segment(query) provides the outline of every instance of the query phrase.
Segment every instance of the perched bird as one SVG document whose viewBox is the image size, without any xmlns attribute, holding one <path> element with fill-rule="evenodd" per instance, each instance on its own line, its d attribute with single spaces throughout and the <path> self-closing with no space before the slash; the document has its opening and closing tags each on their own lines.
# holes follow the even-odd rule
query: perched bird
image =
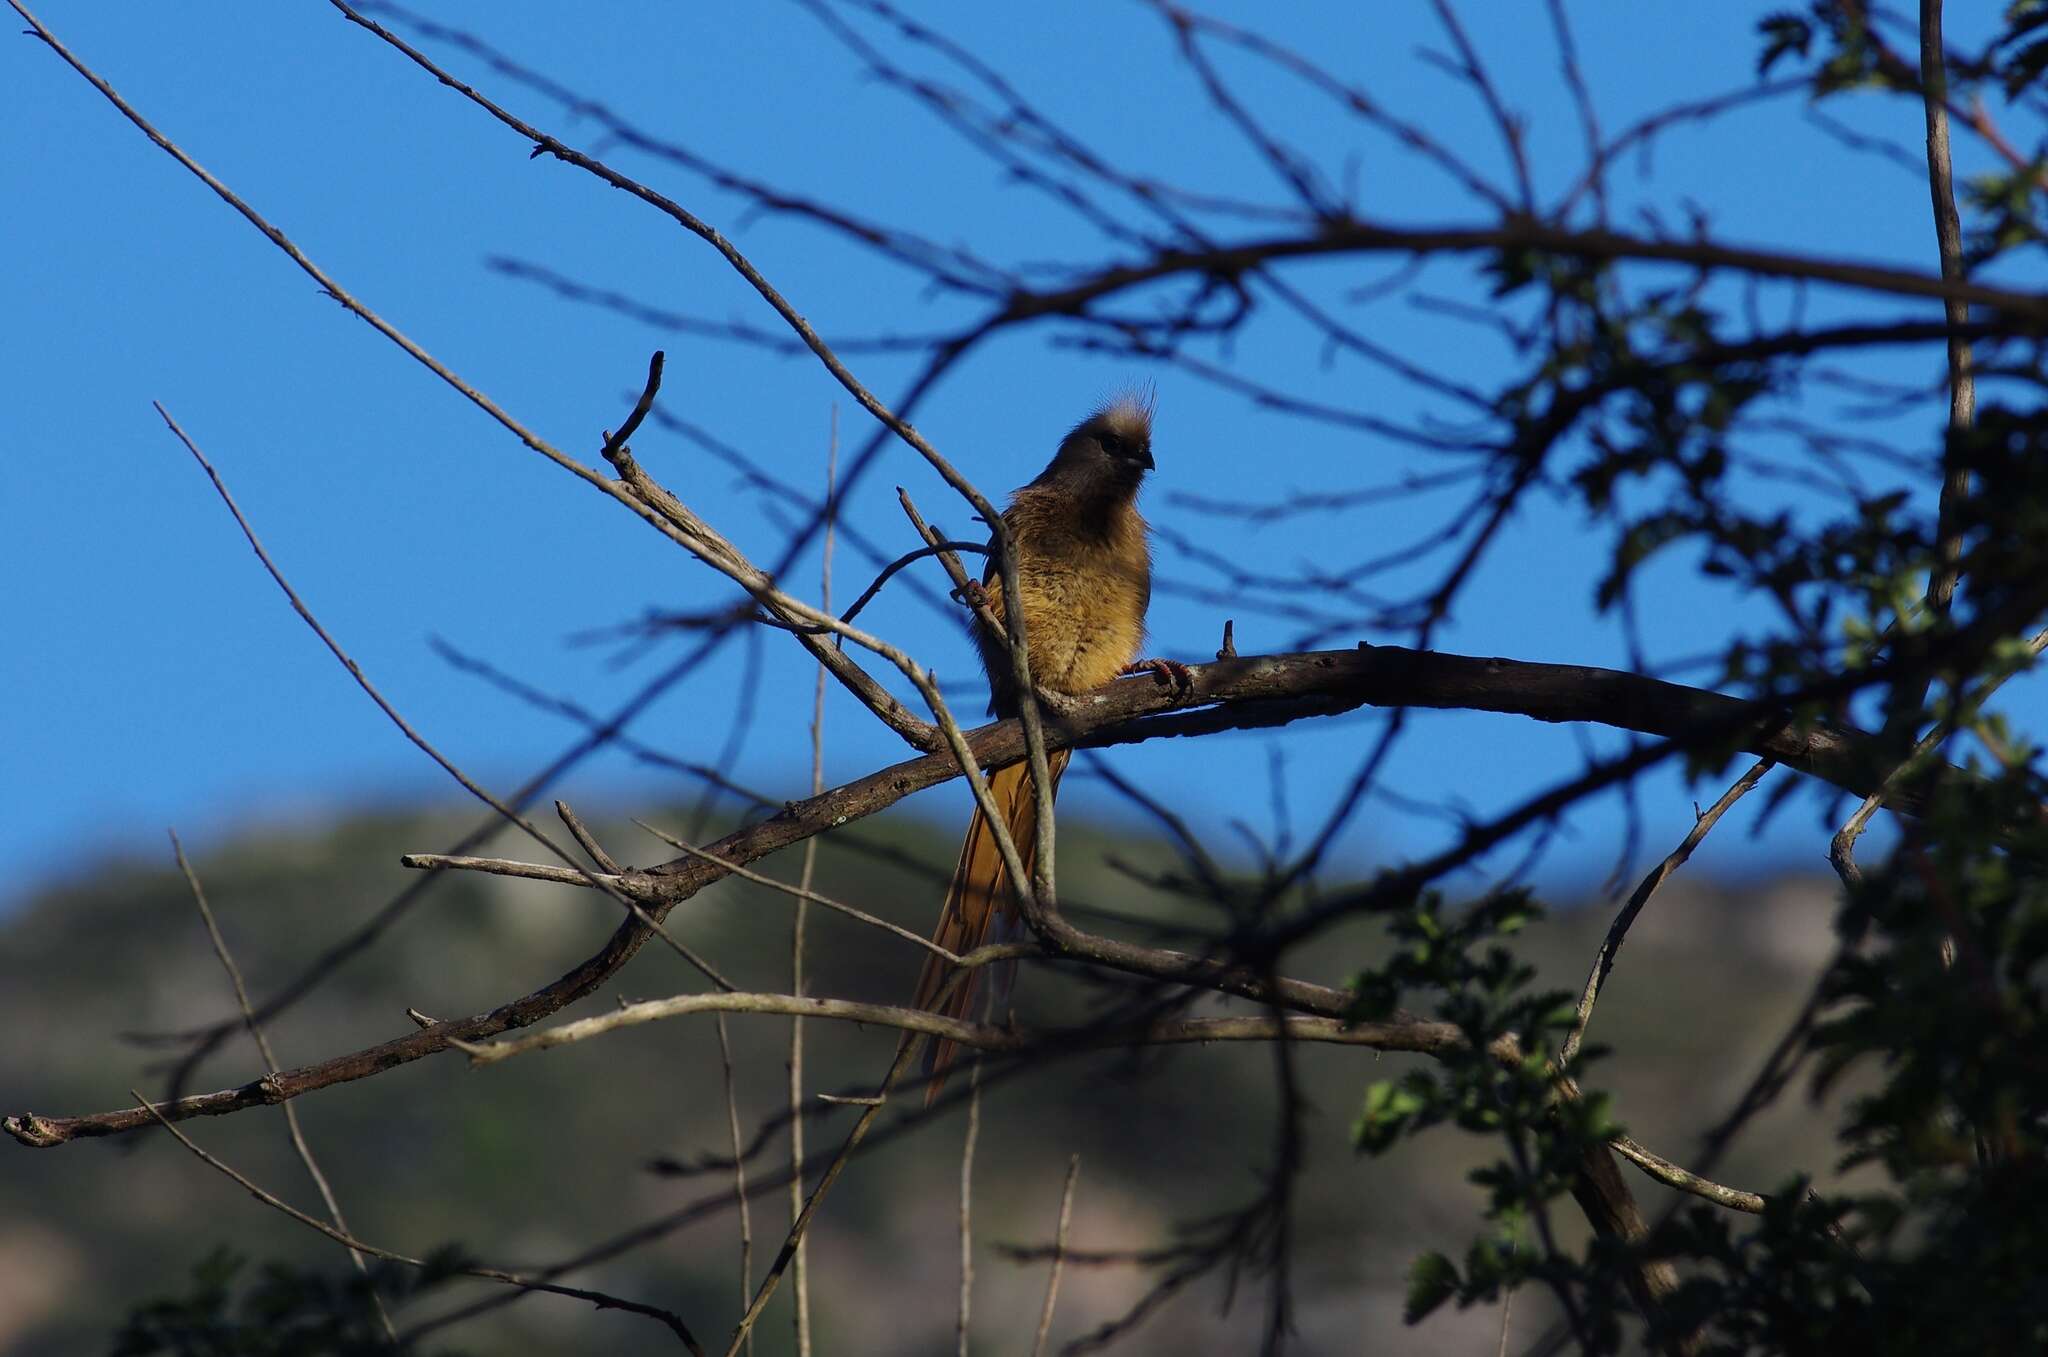
<svg viewBox="0 0 2048 1357">
<path fill-rule="evenodd" d="M 1030 671 L 1035 685 L 1055 693 L 1078 695 L 1138 669 L 1171 667 L 1166 661 L 1137 664 L 1150 594 L 1150 556 L 1146 524 L 1134 504 L 1145 473 L 1153 468 L 1150 401 L 1126 395 L 1113 400 L 1071 429 L 1043 473 L 1015 493 L 1003 517 L 1014 549 Z M 1020 923 L 1017 898 L 987 818 L 976 806 L 933 939 L 956 956 L 1014 931 Z M 991 773 L 988 788 L 1029 873 L 1036 861 L 1037 804 L 1027 762 L 1017 763 Z M 976 972 L 970 972 L 942 1000 L 939 996 L 952 968 L 935 954 L 926 961 L 916 993 L 916 1006 L 953 1017 L 970 1016 Z M 977 618 L 975 636 L 991 687 L 991 713 L 1002 718 L 1019 714 L 1011 661 L 1002 641 Z M 955 1054 L 954 1043 L 941 1040 L 928 1055 L 927 1105 L 935 1098 Z M 992 554 L 981 594 L 999 623 L 1004 620 L 1004 603 Z M 1055 789 L 1071 753 L 1061 749 L 1047 755 Z"/>
</svg>

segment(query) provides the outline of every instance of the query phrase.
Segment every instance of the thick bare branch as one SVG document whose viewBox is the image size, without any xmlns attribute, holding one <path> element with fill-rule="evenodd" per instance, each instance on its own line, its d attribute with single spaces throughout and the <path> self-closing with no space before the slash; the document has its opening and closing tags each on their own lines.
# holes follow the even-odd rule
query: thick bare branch
<svg viewBox="0 0 2048 1357">
<path fill-rule="evenodd" d="M 1189 701 L 1209 709 L 1173 714 L 1184 699 L 1144 678 L 1123 680 L 1079 700 L 1075 716 L 1047 733 L 1051 747 L 1102 746 L 1215 729 L 1267 727 L 1371 705 L 1498 711 L 1549 721 L 1585 721 L 1683 739 L 1744 739 L 1750 750 L 1860 795 L 1877 788 L 1893 765 L 1873 736 L 1837 727 L 1758 726 L 1755 707 L 1736 698 L 1618 671 L 1376 647 L 1237 659 L 1192 667 Z M 556 981 L 491 1012 L 453 1021 L 257 1083 L 178 1100 L 163 1109 L 172 1118 L 230 1113 L 368 1076 L 445 1049 L 449 1037 L 473 1042 L 540 1020 L 595 989 L 639 950 L 649 934 L 629 922 L 595 954 Z M 730 862 L 747 863 L 894 804 L 914 792 L 960 776 L 960 765 L 950 755 L 929 755 L 886 768 L 789 807 L 783 814 L 730 835 L 704 850 Z M 82 1117 L 11 1116 L 0 1127 L 29 1147 L 56 1146 L 82 1136 L 117 1134 L 148 1124 L 151 1114 L 136 1107 Z M 653 902 L 648 912 L 657 919 L 727 873 L 708 861 L 688 858 L 651 869 L 627 883 Z M 1190 965 L 1192 958 L 1116 942 L 1095 958 L 1116 966 L 1147 965 L 1190 983 L 1228 970 Z M 1017 762 L 1025 751 L 1017 721 L 982 726 L 963 739 L 983 767 Z M 1281 998 L 1290 1005 L 1345 1002 L 1342 992 L 1311 986 L 1286 988 Z M 1909 815 L 1926 805 L 1926 791 L 1910 784 L 1886 800 Z"/>
</svg>

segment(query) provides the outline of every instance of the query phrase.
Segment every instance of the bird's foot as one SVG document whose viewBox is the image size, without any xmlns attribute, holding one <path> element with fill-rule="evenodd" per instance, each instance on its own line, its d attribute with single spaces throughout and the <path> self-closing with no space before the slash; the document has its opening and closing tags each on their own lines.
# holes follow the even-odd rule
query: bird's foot
<svg viewBox="0 0 2048 1357">
<path fill-rule="evenodd" d="M 1179 696 L 1186 696 L 1193 688 L 1193 675 L 1188 666 L 1176 660 L 1160 658 L 1149 658 L 1136 661 L 1124 667 L 1119 673 L 1126 676 L 1148 673 L 1152 674 L 1159 685 L 1172 687 Z"/>
<path fill-rule="evenodd" d="M 990 609 L 992 605 L 991 595 L 981 583 L 970 579 L 951 592 L 952 596 L 965 606 L 977 612 Z"/>
</svg>

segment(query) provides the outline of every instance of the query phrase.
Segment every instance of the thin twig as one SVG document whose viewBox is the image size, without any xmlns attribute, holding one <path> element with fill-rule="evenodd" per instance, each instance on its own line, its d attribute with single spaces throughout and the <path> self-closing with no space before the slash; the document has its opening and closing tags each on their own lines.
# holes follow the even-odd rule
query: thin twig
<svg viewBox="0 0 2048 1357">
<path fill-rule="evenodd" d="M 28 22 L 38 37 L 116 107 L 127 119 L 265 235 L 332 298 L 389 339 L 530 448 L 622 504 L 683 545 L 690 545 L 633 493 L 548 443 L 349 293 L 243 199 L 150 124 L 111 85 L 77 58 L 18 0 L 9 0 L 10 6 Z M 834 673 L 884 721 L 917 748 L 929 748 L 932 742 L 928 729 L 847 659 L 833 659 Z M 867 400 L 891 426 L 934 459 L 938 454 L 869 395 Z M 457 89 L 462 87 L 388 33 L 338 5 L 349 17 L 388 38 Z M 728 244 L 724 251 L 777 302 L 781 300 Z M 783 302 L 779 308 L 802 332 L 809 329 Z M 660 363 L 650 363 L 649 387 L 658 386 Z M 971 496 L 978 499 L 950 467 L 940 467 Z M 700 222 L 696 225 L 715 239 L 718 235 Z M 839 367 L 844 382 L 854 380 Z M 608 453 L 623 450 L 607 444 Z"/>
<path fill-rule="evenodd" d="M 974 1271 L 972 1244 L 972 1181 L 975 1153 L 979 1135 L 981 1095 L 980 1089 L 981 1059 L 977 1056 L 970 1064 L 968 1119 L 963 1145 L 960 1169 L 959 1241 L 960 1275 L 956 1335 L 956 1357 L 968 1357 Z"/>
<path fill-rule="evenodd" d="M 1854 889 L 1862 883 L 1862 873 L 1854 857 L 1855 846 L 1877 811 L 1895 798 L 1899 788 L 1923 767 L 1924 761 L 1955 732 L 1966 710 L 1979 708 L 2013 675 L 2009 673 L 1990 678 L 1966 703 L 1960 693 L 1955 695 L 1956 708 L 1949 720 L 1942 722 L 1918 741 L 1914 747 L 1863 800 L 1830 842 L 1829 860 L 1844 886 Z M 2035 657 L 2048 650 L 2048 629 L 2043 629 L 2026 644 Z"/>
<path fill-rule="evenodd" d="M 959 596 L 969 603 L 982 626 L 982 633 L 1012 655 L 1011 677 L 1020 695 L 1018 715 L 1024 736 L 1025 760 L 1031 768 L 1038 816 L 1034 841 L 1037 853 L 1033 874 L 1025 872 L 1005 815 L 1000 813 L 975 774 L 969 772 L 968 781 L 993 837 L 1024 918 L 1035 935 L 1046 938 L 1060 929 L 1052 872 L 1053 831 L 1052 812 L 1054 788 L 1046 761 L 1046 732 L 1023 652 L 1022 615 L 1015 588 L 1015 562 L 1007 557 L 1007 530 L 999 519 L 992 524 L 992 551 L 1004 581 L 1005 613 L 1010 625 L 997 618 L 977 592 L 955 554 L 945 549 L 937 553 Z M 941 546 L 943 539 L 922 517 L 905 489 L 898 486 L 899 503 L 926 545 Z"/>
<path fill-rule="evenodd" d="M 1533 183 L 1525 145 L 1522 120 L 1508 109 L 1498 93 L 1449 0 L 1431 0 L 1440 20 L 1458 52 L 1463 75 L 1479 94 L 1491 114 L 1509 157 L 1516 180 L 1520 210 L 1523 214 L 1533 216 L 1536 210 Z"/>
<path fill-rule="evenodd" d="M 605 872 L 617 876 L 623 874 L 623 869 L 610 856 L 565 800 L 557 799 L 554 804 L 559 817 L 580 846 Z"/>
<path fill-rule="evenodd" d="M 1071 1154 L 1061 1198 L 1047 1289 L 1033 1343 L 1031 1357 L 1043 1357 L 1053 1318 L 1066 1255 L 1073 1198 L 1080 1164 L 1080 1154 Z"/>
<path fill-rule="evenodd" d="M 744 1148 L 737 1102 L 736 1082 L 726 1013 L 716 1014 L 716 1030 L 720 1052 L 734 1182 L 733 1190 L 738 1212 L 740 1241 L 739 1274 L 740 1303 L 744 1306 L 752 1295 L 752 1264 L 753 1244 L 750 1207 L 747 1191 Z M 747 1349 L 751 1357 L 753 1346 L 750 1335 Z"/>
<path fill-rule="evenodd" d="M 982 544 L 948 540 L 928 545 L 904 554 L 888 562 L 875 579 L 855 602 L 840 617 L 841 622 L 852 622 L 895 574 L 916 561 L 948 552 L 968 551 L 985 553 L 988 549 Z"/>
<path fill-rule="evenodd" d="M 938 1038 L 981 1051 L 1021 1053 L 1048 1048 L 1199 1044 L 1210 1042 L 1291 1040 L 1436 1054 L 1465 1044 L 1456 1024 L 1411 1018 L 1381 1023 L 1348 1023 L 1336 1017 L 1290 1016 L 1250 1016 L 1148 1021 L 1038 1030 L 952 1018 L 927 1010 L 832 998 L 764 992 L 704 992 L 630 1003 L 600 1014 L 547 1027 L 520 1036 L 477 1042 L 448 1038 L 446 1044 L 466 1054 L 476 1065 L 489 1065 L 527 1053 L 571 1045 L 652 1022 L 705 1013 L 747 1013 L 837 1020 Z M 962 965 L 991 964 L 1015 954 L 1015 946 L 996 945 L 967 954 Z"/>
<path fill-rule="evenodd" d="M 911 720 L 898 703 L 832 645 L 812 633 L 822 627 L 890 661 L 916 688 L 933 716 L 937 734 L 990 825 L 998 849 L 1028 921 L 1042 934 L 1058 924 L 1056 911 L 1050 907 L 1049 880 L 1041 870 L 1036 879 L 1047 888 L 1048 907 L 1041 909 L 1020 855 L 973 751 L 931 673 L 903 650 L 784 593 L 729 542 L 646 474 L 625 448 L 613 452 L 612 462 L 641 505 L 646 506 L 669 534 L 701 560 L 733 579 L 784 620 L 808 623 L 796 633 L 810 651 L 843 678 L 872 710 L 918 748 L 929 748 L 931 726 L 921 723 L 914 734 L 883 713 L 888 708 Z M 1026 756 L 1036 768 L 1045 768 L 1046 733 L 1033 696 L 1019 702 Z M 1012 668 L 1022 691 L 1030 680 L 1020 638 L 1012 647 Z M 1002 564 L 1011 607 L 1017 608 L 1014 561 Z M 1041 811 L 1048 811 L 1052 786 L 1049 771 L 1039 783 Z M 1040 822 L 1039 847 L 1043 856 L 1046 824 Z"/>
<path fill-rule="evenodd" d="M 803 1019 L 797 1015 L 791 1019 L 788 1074 L 791 1135 L 790 1219 L 793 1230 L 803 1210 L 803 1164 L 805 1157 Z M 821 610 L 829 612 L 832 606 L 832 570 L 837 520 L 838 412 L 836 402 L 830 408 L 821 567 Z M 791 939 L 791 993 L 801 997 L 805 992 L 805 937 L 807 905 L 814 879 L 818 841 L 815 836 L 805 841 Z M 807 1239 L 799 1235 L 792 1267 L 793 1313 L 797 1357 L 811 1357 L 811 1331 Z M 814 797 L 824 790 L 823 764 L 826 675 L 821 665 L 815 679 L 811 728 L 811 792 Z M 898 567 L 885 570 L 841 620 L 850 621 Z"/>
<path fill-rule="evenodd" d="M 695 1357 L 704 1357 L 704 1351 L 682 1319 L 672 1311 L 592 1290 L 556 1284 L 514 1272 L 465 1264 L 449 1269 L 439 1262 L 433 1263 L 372 1245 L 290 1206 L 196 1144 L 136 1090 L 130 1092 L 151 1117 L 200 1160 L 233 1181 L 264 1204 L 356 1252 L 415 1268 L 433 1267 L 512 1286 L 525 1291 L 540 1291 L 586 1301 L 601 1309 L 616 1309 L 655 1318 L 669 1328 Z"/>
<path fill-rule="evenodd" d="M 1616 1152 L 1636 1165 L 1653 1178 L 1670 1186 L 1731 1209 L 1749 1214 L 1761 1214 L 1769 1202 L 1763 1195 L 1725 1186 L 1692 1173 L 1646 1149 L 1625 1135 L 1616 1137 L 1609 1142 Z"/>
<path fill-rule="evenodd" d="M 695 552 L 699 545 L 667 521 L 632 488 L 613 480 L 554 447 L 352 295 L 237 194 L 156 129 L 111 86 L 75 56 L 17 0 L 7 0 L 54 52 L 90 83 L 154 143 L 179 162 L 274 243 L 329 296 L 377 330 L 531 449 L 620 503 L 673 540 Z M 877 716 L 916 748 L 933 747 L 931 731 L 847 658 L 832 654 L 808 637 L 799 637 Z M 863 404 L 931 460 L 952 483 L 979 505 L 986 502 L 911 428 L 883 406 L 832 357 L 827 365 L 863 399 Z M 815 339 L 802 319 L 716 231 L 648 189 L 640 193 L 665 204 L 701 234 L 715 243 L 797 329 Z M 502 117 L 509 116 L 441 71 L 396 37 L 333 0 L 349 18 L 384 37 L 451 86 L 465 92 Z M 607 439 L 604 450 L 608 458 L 624 457 L 626 448 Z M 649 388 L 659 385 L 660 362 L 650 362 Z M 700 558 L 722 569 L 722 563 L 698 552 Z M 616 175 L 620 187 L 641 188 Z M 576 154 L 546 138 L 567 157 Z M 817 340 L 823 358 L 831 353 Z"/>
<path fill-rule="evenodd" d="M 1919 0 L 1920 78 L 1925 113 L 1928 177 L 1942 277 L 1954 283 L 1965 279 L 1959 218 L 1954 195 L 1946 101 L 1947 78 L 1942 39 L 1943 0 Z M 1938 508 L 1939 563 L 1930 576 L 1926 596 L 1929 609 L 1938 615 L 1947 613 L 1955 589 L 1963 544 L 1959 516 L 1970 491 L 1970 475 L 1963 463 L 1959 436 L 1974 424 L 1975 395 L 1971 345 L 1959 335 L 1951 334 L 1947 346 L 1950 393 L 1949 443 L 1943 459 L 1944 473 Z M 1945 317 L 1955 327 L 1969 324 L 1969 302 L 1954 296 L 1944 299 Z"/>
<path fill-rule="evenodd" d="M 259 1052 L 267 1079 L 282 1069 L 256 1016 L 241 973 L 228 948 L 197 875 L 185 853 L 175 829 L 169 833 L 175 860 L 187 883 L 215 953 L 230 980 L 245 1025 Z M 294 1102 L 286 1101 L 282 1106 L 289 1137 L 300 1160 L 320 1194 L 335 1228 L 346 1235 L 351 1232 L 332 1186 L 318 1164 L 303 1131 Z M 396 1348 L 399 1339 L 386 1307 L 371 1278 L 364 1253 L 352 1248 L 348 1254 L 362 1278 L 387 1339 Z"/>
<path fill-rule="evenodd" d="M 651 356 L 648 374 L 641 394 L 625 422 L 616 433 L 606 431 L 603 441 L 603 455 L 607 458 L 620 447 L 624 446 L 644 421 L 653 406 L 661 385 L 665 358 L 664 352 L 657 350 Z"/>
<path fill-rule="evenodd" d="M 919 934 L 821 893 L 755 872 L 735 862 L 693 845 L 644 821 L 635 819 L 634 823 L 664 842 L 691 856 L 719 866 L 739 878 L 794 898 L 800 910 L 804 904 L 814 903 L 910 943 L 956 964 L 960 958 L 949 950 Z M 543 879 L 563 880 L 557 876 Z"/>
<path fill-rule="evenodd" d="M 724 1357 L 735 1357 L 792 1261 L 822 1201 L 835 1183 L 851 1156 L 879 1115 L 902 1072 L 924 1044 L 924 1037 L 901 1043 L 875 1097 L 875 1105 L 865 1108 L 840 1149 L 806 1201 L 781 1250 L 736 1329 Z"/>
<path fill-rule="evenodd" d="M 507 803 L 523 810 L 535 797 L 592 754 L 616 741 L 645 757 L 647 747 L 623 738 L 624 727 L 715 653 L 721 638 L 714 634 L 692 648 L 603 717 L 577 708 L 571 714 L 585 727 L 584 734 L 513 792 Z M 259 1019 L 268 1020 L 286 1011 L 353 958 L 363 955 L 445 877 L 434 871 L 412 881 L 342 939 L 330 945 L 256 1007 Z M 173 1086 L 182 1085 L 192 1070 L 234 1030 L 230 1022 L 168 1034 L 151 1040 L 193 1042 L 172 1078 Z M 503 822 L 494 814 L 471 829 L 446 851 L 459 857 L 495 837 Z"/>
<path fill-rule="evenodd" d="M 1604 225 L 1609 217 L 1604 173 L 1600 170 L 1604 159 L 1597 113 L 1578 61 L 1577 47 L 1561 0 L 1548 0 L 1548 9 L 1560 57 L 1561 71 L 1577 111 L 1587 154 L 1587 176 L 1595 204 L 1596 219 Z M 1506 1341 L 1506 1306 L 1504 1302 L 1502 1342 Z"/>
<path fill-rule="evenodd" d="M 1559 1064 L 1567 1067 L 1578 1053 L 1596 1001 L 1629 929 L 1656 890 L 1684 863 L 1726 812 L 1755 786 L 1774 765 L 1771 759 L 1761 759 L 1744 773 L 1707 811 L 1697 816 L 1696 822 L 1678 846 L 1643 879 L 1614 920 L 1599 949 L 1578 1001 L 1574 1026 L 1560 1050 Z"/>
<path fill-rule="evenodd" d="M 897 490 L 899 502 L 914 529 L 938 557 L 953 585 L 954 594 L 969 605 L 983 626 L 984 633 L 1006 650 L 1009 644 L 1009 636 L 993 612 L 971 587 L 975 582 L 967 572 L 950 545 L 936 529 L 926 523 L 906 489 L 899 486 Z"/>
<path fill-rule="evenodd" d="M 1012 647 L 1011 660 L 1041 813 L 1041 842 L 1035 877 L 1049 890 L 1053 879 L 1048 834 L 1052 792 L 1036 698 L 1022 639 L 1022 610 L 1015 557 L 1006 525 L 992 503 L 927 440 L 860 382 L 796 309 L 722 233 L 674 201 L 527 123 L 436 65 L 420 51 L 340 0 L 329 0 L 347 19 L 382 39 L 441 82 L 529 140 L 536 150 L 582 169 L 659 210 L 713 248 L 768 303 L 864 410 L 917 452 L 990 525 L 1000 569 L 1007 614 L 1019 644 Z M 869 680 L 855 691 L 882 717 L 914 744 L 924 747 L 930 732 L 904 723 L 906 714 Z M 1014 853 L 1004 853 L 1023 900 L 1033 903 L 1033 882 Z M 835 664 L 834 673 L 849 684 L 859 681 Z M 860 640 L 850 630 L 834 627 L 850 639 Z M 963 350 L 975 331 L 952 352 Z M 998 824 L 999 848 L 1004 834 Z"/>
<path fill-rule="evenodd" d="M 201 467 L 268 574 L 284 594 L 292 607 L 362 690 L 407 739 L 468 792 L 564 862 L 577 877 L 610 896 L 693 967 L 722 989 L 734 988 L 711 964 L 672 936 L 636 902 L 600 874 L 589 872 L 565 849 L 524 816 L 469 777 L 426 739 L 385 697 L 313 613 L 270 556 L 215 467 L 160 403 L 152 402 L 160 417 Z"/>
</svg>

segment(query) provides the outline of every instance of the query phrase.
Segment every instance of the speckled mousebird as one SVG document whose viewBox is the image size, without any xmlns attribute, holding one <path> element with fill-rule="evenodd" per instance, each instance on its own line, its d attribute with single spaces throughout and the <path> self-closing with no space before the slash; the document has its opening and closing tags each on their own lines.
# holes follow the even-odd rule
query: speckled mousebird
<svg viewBox="0 0 2048 1357">
<path fill-rule="evenodd" d="M 1061 694 L 1082 694 L 1138 669 L 1186 670 L 1163 660 L 1138 663 L 1151 587 L 1148 530 L 1134 503 L 1145 474 L 1153 468 L 1150 399 L 1122 395 L 1097 410 L 1067 433 L 1048 467 L 1014 495 L 1004 517 L 1015 552 L 1030 671 L 1037 686 Z M 976 806 L 933 939 L 958 956 L 1019 925 L 1016 896 L 985 814 Z M 1035 865 L 1037 814 L 1027 762 L 998 769 L 988 777 L 993 804 L 1002 813 L 1028 873 Z M 952 1017 L 969 1016 L 975 977 L 972 973 L 941 1000 L 938 996 L 952 968 L 941 957 L 928 956 L 916 993 L 916 1006 Z M 1016 693 L 1007 650 L 977 617 L 975 636 L 992 691 L 991 714 L 1017 716 Z M 937 1041 L 928 1057 L 927 1104 L 935 1098 L 955 1054 L 953 1042 Z M 985 599 L 999 622 L 1004 614 L 993 555 L 983 578 Z M 1071 753 L 1060 749 L 1047 756 L 1055 789 Z"/>
</svg>

